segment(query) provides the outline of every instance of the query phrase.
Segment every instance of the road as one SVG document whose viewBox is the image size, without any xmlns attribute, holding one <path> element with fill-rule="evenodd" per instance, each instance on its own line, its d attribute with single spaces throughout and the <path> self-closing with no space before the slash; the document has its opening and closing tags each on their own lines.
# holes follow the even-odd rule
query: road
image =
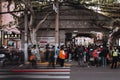
<svg viewBox="0 0 120 80">
<path fill-rule="evenodd" d="M 61 67 L 57 66 L 54 69 L 46 66 L 40 66 L 36 69 L 29 68 L 29 65 L 23 69 L 17 68 L 8 69 L 4 68 L 5 69 L 0 69 L 0 80 L 119 80 L 120 78 L 120 68 L 114 69 L 110 69 L 110 67 L 109 66 L 105 67 L 97 67 L 93 66 L 87 67 L 88 66 L 83 67 L 77 66 L 79 65 L 75 62 L 71 62 L 72 66 Z"/>
<path fill-rule="evenodd" d="M 10 66 L 8 70 L 8 67 L 0 69 L 0 80 L 57 80 L 55 79 L 60 80 L 69 80 L 70 78 L 70 71 L 71 73 L 70 68 L 70 66 L 63 67 L 57 66 L 54 68 L 51 67 L 38 65 L 38 68 L 36 69 L 31 68 L 30 65 L 25 65 L 21 67 L 17 66 Z"/>
<path fill-rule="evenodd" d="M 115 69 L 111 69 L 110 66 L 104 67 L 97 67 L 93 66 L 89 67 L 85 66 L 87 67 L 81 67 L 76 64 L 78 63 L 74 63 L 74 64 L 71 68 L 70 80 L 119 80 L 120 78 L 120 68 Z"/>
</svg>

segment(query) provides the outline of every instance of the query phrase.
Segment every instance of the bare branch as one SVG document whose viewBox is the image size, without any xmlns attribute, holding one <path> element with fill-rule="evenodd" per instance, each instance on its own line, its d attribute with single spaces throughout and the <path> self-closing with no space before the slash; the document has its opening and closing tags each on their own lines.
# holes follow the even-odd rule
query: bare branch
<svg viewBox="0 0 120 80">
<path fill-rule="evenodd" d="M 12 0 L 8 0 L 7 10 L 10 11 L 10 5 L 12 4 Z"/>
<path fill-rule="evenodd" d="M 51 15 L 52 11 L 48 13 L 47 13 L 43 19 L 43 20 L 40 21 L 36 27 L 35 32 L 38 30 L 39 30 L 41 24 L 46 20 L 50 13 Z"/>
<path fill-rule="evenodd" d="M 34 21 L 34 15 L 35 17 L 34 12 L 32 8 L 30 8 L 30 12 L 31 12 L 30 18 L 29 27 L 32 28 Z"/>
<path fill-rule="evenodd" d="M 10 12 L 10 7 L 12 3 L 12 0 L 8 0 L 7 11 Z M 10 14 L 16 18 L 19 18 L 19 16 L 15 15 L 17 14 L 11 13 Z"/>
</svg>

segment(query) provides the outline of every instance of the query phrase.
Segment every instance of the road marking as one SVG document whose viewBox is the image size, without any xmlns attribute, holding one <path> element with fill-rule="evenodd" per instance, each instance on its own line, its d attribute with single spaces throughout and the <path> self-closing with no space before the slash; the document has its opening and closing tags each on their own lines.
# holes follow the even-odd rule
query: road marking
<svg viewBox="0 0 120 80">
<path fill-rule="evenodd" d="M 19 69 L 5 70 L 0 71 L 0 78 L 33 78 L 38 79 L 36 78 L 43 79 L 69 79 L 70 77 L 70 70 L 71 72 L 70 68 L 64 68 L 60 67 L 62 68 L 52 69 Z"/>
<path fill-rule="evenodd" d="M 49 78 L 54 79 L 56 78 L 57 79 L 64 79 L 62 78 L 66 79 L 70 78 L 69 74 L 68 76 L 57 76 L 45 75 L 0 75 L 0 78 L 20 78 L 18 77 L 23 78 L 40 78 L 51 79 Z"/>
</svg>

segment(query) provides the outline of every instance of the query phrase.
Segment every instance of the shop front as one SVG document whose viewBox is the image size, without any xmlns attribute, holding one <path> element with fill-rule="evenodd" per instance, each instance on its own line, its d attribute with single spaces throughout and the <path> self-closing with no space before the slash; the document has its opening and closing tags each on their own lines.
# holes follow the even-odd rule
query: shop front
<svg viewBox="0 0 120 80">
<path fill-rule="evenodd" d="M 16 33 L 13 33 L 13 32 L 10 34 L 9 34 L 5 32 L 4 34 L 3 47 L 13 46 L 11 47 L 19 49 L 21 46 L 21 35 Z"/>
</svg>

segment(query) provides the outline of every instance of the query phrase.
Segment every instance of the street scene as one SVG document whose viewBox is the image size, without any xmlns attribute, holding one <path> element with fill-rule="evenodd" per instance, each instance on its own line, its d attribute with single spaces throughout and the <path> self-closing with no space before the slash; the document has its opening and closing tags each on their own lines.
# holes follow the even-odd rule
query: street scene
<svg viewBox="0 0 120 80">
<path fill-rule="evenodd" d="M 120 67 L 120 10 L 120 0 L 0 0 L 0 80 L 112 80 L 119 79 Z"/>
</svg>

